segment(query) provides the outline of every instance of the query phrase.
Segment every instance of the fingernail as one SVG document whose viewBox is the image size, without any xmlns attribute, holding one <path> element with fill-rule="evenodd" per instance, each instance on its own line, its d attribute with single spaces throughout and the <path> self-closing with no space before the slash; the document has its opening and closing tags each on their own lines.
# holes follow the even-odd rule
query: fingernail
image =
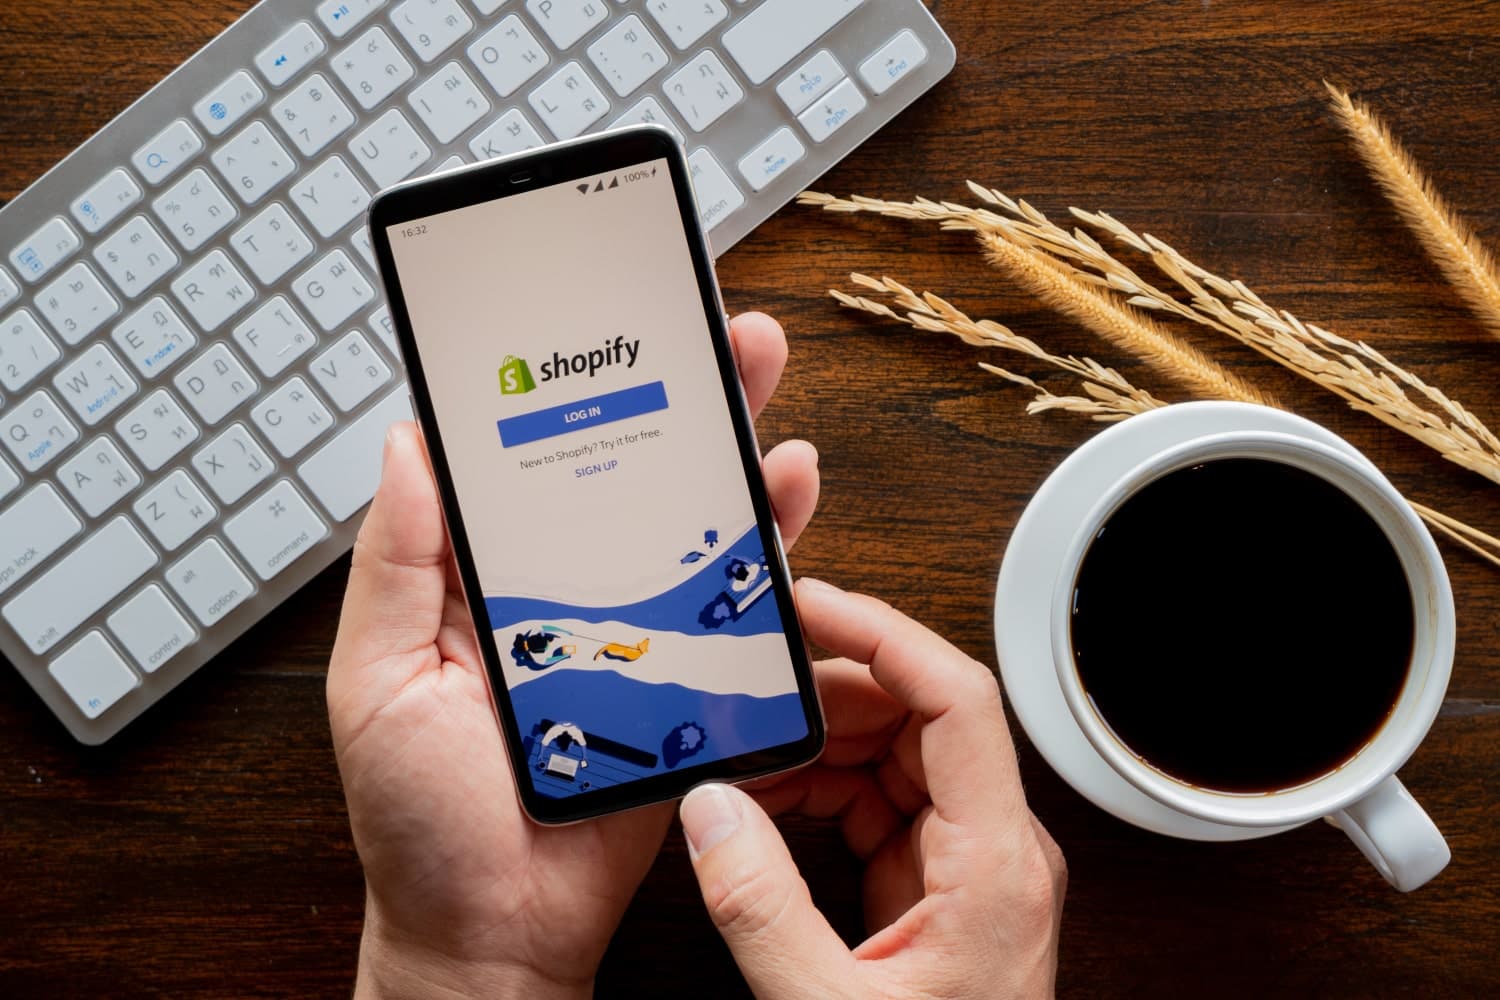
<svg viewBox="0 0 1500 1000">
<path fill-rule="evenodd" d="M 742 816 L 737 797 L 721 784 L 706 784 L 693 789 L 684 799 L 680 808 L 680 814 L 691 858 L 695 860 L 734 834 L 740 828 Z"/>
<path fill-rule="evenodd" d="M 799 585 L 815 591 L 819 591 L 827 593 L 842 593 L 841 589 L 820 579 L 804 576 L 799 579 Z"/>
</svg>

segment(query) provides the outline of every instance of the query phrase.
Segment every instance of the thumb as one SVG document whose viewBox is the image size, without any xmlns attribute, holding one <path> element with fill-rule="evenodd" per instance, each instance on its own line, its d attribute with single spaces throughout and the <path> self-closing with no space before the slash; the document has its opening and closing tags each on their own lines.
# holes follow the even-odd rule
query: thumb
<svg viewBox="0 0 1500 1000">
<path fill-rule="evenodd" d="M 344 695 L 356 693 L 379 705 L 387 694 L 399 689 L 420 664 L 409 655 L 431 647 L 441 626 L 447 583 L 448 546 L 435 486 L 420 435 L 414 423 L 398 422 L 387 431 L 381 481 L 356 542 L 328 679 L 329 704 L 336 707 Z"/>
<path fill-rule="evenodd" d="M 760 998 L 854 996 L 855 959 L 812 902 L 809 891 L 776 827 L 758 804 L 737 788 L 712 783 L 693 789 L 681 803 L 680 814 L 694 868 L 709 914 L 723 936 L 754 995 Z"/>
</svg>

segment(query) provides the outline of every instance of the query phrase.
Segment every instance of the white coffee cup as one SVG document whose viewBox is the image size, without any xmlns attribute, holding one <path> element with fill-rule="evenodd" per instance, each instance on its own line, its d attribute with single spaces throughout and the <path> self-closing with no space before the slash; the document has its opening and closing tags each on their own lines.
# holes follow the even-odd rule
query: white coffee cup
<svg viewBox="0 0 1500 1000">
<path fill-rule="evenodd" d="M 1286 827 L 1321 817 L 1345 831 L 1383 876 L 1401 891 L 1412 891 L 1438 874 L 1450 860 L 1450 851 L 1440 832 L 1394 774 L 1423 740 L 1441 706 L 1451 671 L 1455 641 L 1455 612 L 1448 577 L 1435 543 L 1409 504 L 1369 462 L 1346 452 L 1295 434 L 1261 431 L 1232 431 L 1207 434 L 1159 451 L 1118 478 L 1095 503 L 1068 543 L 1054 586 L 1050 622 L 1052 657 L 1067 707 L 1095 750 L 1119 775 L 1146 795 L 1176 812 L 1232 827 Z M 1144 485 L 1175 471 L 1215 459 L 1260 458 L 1306 470 L 1341 489 L 1364 509 L 1389 539 L 1402 565 L 1414 604 L 1413 650 L 1406 681 L 1385 724 L 1355 755 L 1331 772 L 1303 784 L 1271 792 L 1233 793 L 1194 786 L 1153 767 L 1122 743 L 1096 709 L 1082 686 L 1071 647 L 1071 615 L 1076 578 L 1089 546 L 1111 515 Z"/>
</svg>

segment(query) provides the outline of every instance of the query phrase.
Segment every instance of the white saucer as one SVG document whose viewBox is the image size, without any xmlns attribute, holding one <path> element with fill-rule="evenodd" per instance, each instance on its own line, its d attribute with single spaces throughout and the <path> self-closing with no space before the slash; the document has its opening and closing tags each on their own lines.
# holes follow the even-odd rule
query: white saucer
<svg viewBox="0 0 1500 1000">
<path fill-rule="evenodd" d="M 1042 485 L 1019 520 L 1005 552 L 998 579 L 995 606 L 996 648 L 1005 693 L 1029 738 L 1056 772 L 1096 805 L 1126 822 L 1164 835 L 1202 841 L 1248 840 L 1283 832 L 1294 827 L 1237 827 L 1210 822 L 1180 813 L 1151 798 L 1122 777 L 1096 751 L 1076 723 L 1064 699 L 1053 663 L 1050 634 L 1051 602 L 1056 576 L 1070 541 L 1095 503 L 1121 476 L 1156 453 L 1206 434 L 1237 431 L 1268 431 L 1299 435 L 1342 450 L 1369 464 L 1353 447 L 1326 429 L 1295 415 L 1267 408 L 1227 402 L 1181 403 L 1133 417 L 1102 431 L 1070 455 Z"/>
</svg>

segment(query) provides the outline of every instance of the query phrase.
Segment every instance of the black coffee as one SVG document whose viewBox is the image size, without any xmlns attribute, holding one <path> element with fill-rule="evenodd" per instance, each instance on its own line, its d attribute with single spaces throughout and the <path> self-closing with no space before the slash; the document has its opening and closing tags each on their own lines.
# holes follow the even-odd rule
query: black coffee
<svg viewBox="0 0 1500 1000">
<path fill-rule="evenodd" d="M 1236 792 L 1263 792 L 1297 785 L 1338 767 L 1370 740 L 1387 718 L 1406 679 L 1413 646 L 1414 603 L 1398 557 L 1384 533 L 1355 501 L 1320 477 L 1277 462 L 1227 458 L 1170 473 L 1134 494 L 1111 516 L 1088 548 L 1077 577 L 1071 631 L 1078 676 L 1102 718 L 1134 753 L 1172 777 L 1201 787 Z"/>
</svg>

